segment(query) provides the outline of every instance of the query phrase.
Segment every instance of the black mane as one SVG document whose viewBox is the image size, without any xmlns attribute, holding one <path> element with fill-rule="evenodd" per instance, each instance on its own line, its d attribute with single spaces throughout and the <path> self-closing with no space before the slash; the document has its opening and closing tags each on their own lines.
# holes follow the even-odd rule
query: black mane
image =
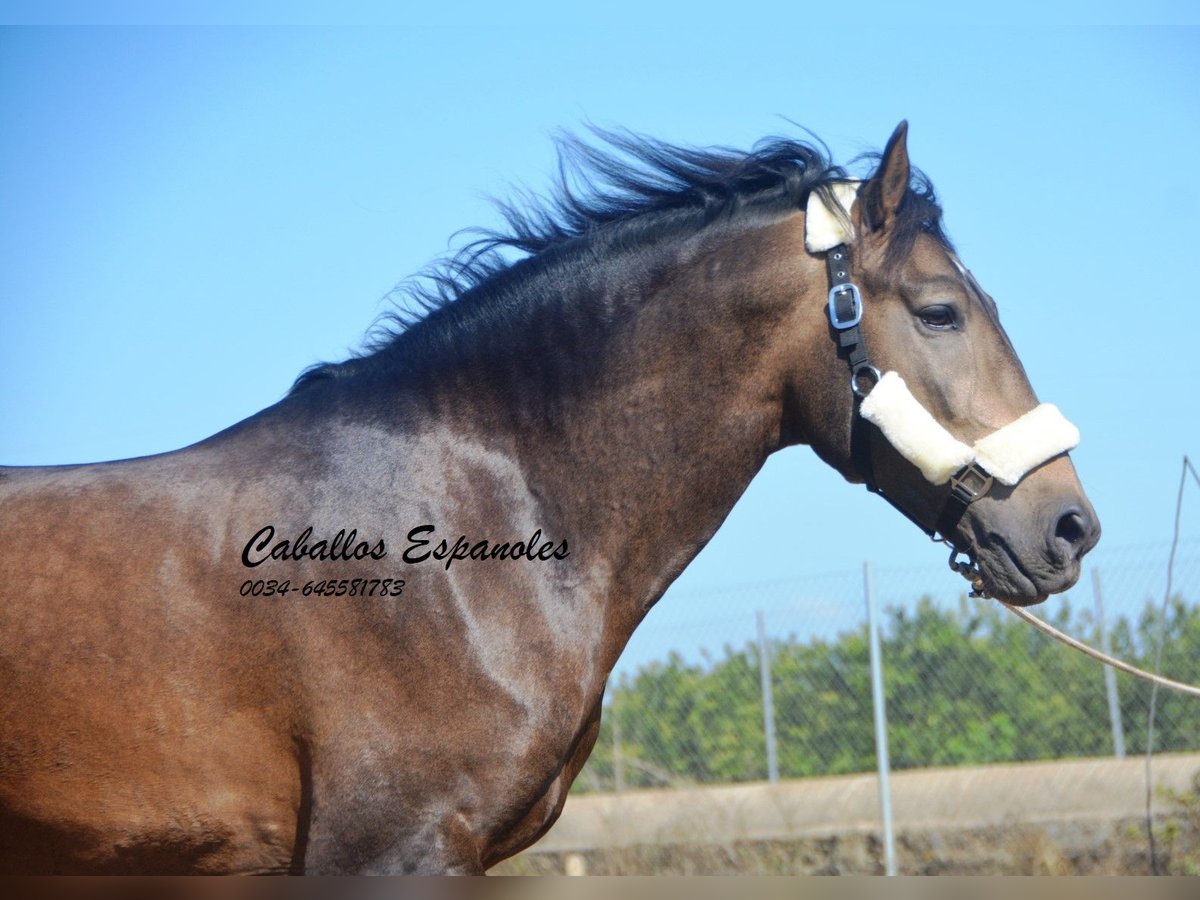
<svg viewBox="0 0 1200 900">
<path fill-rule="evenodd" d="M 475 231 L 481 236 L 395 289 L 397 310 L 385 315 L 360 354 L 342 363 L 320 363 L 302 372 L 290 391 L 294 393 L 323 380 L 374 370 L 420 372 L 455 342 L 467 343 L 502 320 L 519 318 L 539 302 L 538 292 L 519 290 L 576 255 L 596 259 L 750 216 L 778 216 L 803 206 L 809 194 L 849 177 L 843 168 L 833 164 L 826 146 L 782 137 L 763 139 L 749 152 L 723 147 L 701 149 L 677 146 L 628 132 L 591 129 L 604 146 L 594 146 L 571 134 L 557 138 L 559 172 L 548 199 L 525 194 L 497 204 L 508 228 L 501 231 Z M 918 234 L 927 232 L 949 248 L 931 182 L 916 169 L 895 226 L 888 259 L 898 261 L 907 256 Z M 878 164 L 878 153 L 859 157 Z"/>
</svg>

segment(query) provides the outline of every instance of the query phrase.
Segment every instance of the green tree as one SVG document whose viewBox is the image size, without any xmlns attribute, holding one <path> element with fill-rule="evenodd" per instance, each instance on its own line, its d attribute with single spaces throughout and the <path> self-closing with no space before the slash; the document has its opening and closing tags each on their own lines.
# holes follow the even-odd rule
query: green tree
<svg viewBox="0 0 1200 900">
<path fill-rule="evenodd" d="M 925 596 L 911 610 L 888 609 L 882 639 L 891 760 L 896 769 L 1109 754 L 1112 744 L 1102 668 L 1094 661 L 1059 644 L 994 605 L 969 605 L 964 597 L 957 610 L 941 609 Z M 577 786 L 581 790 L 611 790 L 616 782 L 615 734 L 620 731 L 620 765 L 626 787 L 760 780 L 767 776 L 757 645 L 738 647 L 725 646 L 722 658 L 702 664 L 688 663 L 676 652 L 617 681 L 609 697 L 596 749 Z M 866 626 L 831 640 L 775 640 L 770 647 L 780 776 L 789 778 L 868 771 L 876 765 Z M 1136 623 L 1118 619 L 1111 636 L 1116 654 L 1144 668 L 1151 667 L 1160 623 L 1166 626 L 1162 670 L 1183 681 L 1200 683 L 1200 608 L 1175 597 L 1164 618 L 1150 602 Z M 1163 750 L 1200 748 L 1200 720 L 1194 698 L 1160 690 L 1156 705 L 1155 749 Z M 1151 686 L 1122 675 L 1121 704 L 1129 747 L 1144 747 Z M 1066 602 L 1058 606 L 1051 624 L 1096 643 L 1098 636 L 1090 617 L 1076 614 Z"/>
</svg>

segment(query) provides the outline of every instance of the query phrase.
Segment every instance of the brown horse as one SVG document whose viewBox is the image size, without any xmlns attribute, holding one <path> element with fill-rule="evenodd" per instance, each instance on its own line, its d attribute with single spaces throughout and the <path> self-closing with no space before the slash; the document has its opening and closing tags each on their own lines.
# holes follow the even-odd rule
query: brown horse
<svg viewBox="0 0 1200 900">
<path fill-rule="evenodd" d="M 841 214 L 831 200 L 847 176 L 811 144 L 775 139 L 750 152 L 684 150 L 634 137 L 608 135 L 612 155 L 575 142 L 564 149 L 591 181 L 538 209 L 508 212 L 511 229 L 453 259 L 418 297 L 428 304 L 354 359 L 309 370 L 281 402 L 188 449 L 113 463 L 0 471 L 0 870 L 11 872 L 479 872 L 536 841 L 552 825 L 596 738 L 605 681 L 634 628 L 714 532 L 772 451 L 806 443 L 851 482 L 867 482 L 971 558 L 978 588 L 1026 604 L 1072 586 L 1100 528 L 1065 452 L 1042 461 L 1015 484 L 971 491 L 949 527 L 941 517 L 960 484 L 931 481 L 858 412 L 876 367 L 903 375 L 914 398 L 957 440 L 969 444 L 1029 412 L 1037 401 L 989 299 L 956 260 L 927 180 L 909 170 L 903 124 Z M 806 251 L 806 202 L 821 198 L 846 235 L 837 251 Z M 829 310 L 829 289 L 852 278 L 861 295 L 861 323 Z"/>
</svg>

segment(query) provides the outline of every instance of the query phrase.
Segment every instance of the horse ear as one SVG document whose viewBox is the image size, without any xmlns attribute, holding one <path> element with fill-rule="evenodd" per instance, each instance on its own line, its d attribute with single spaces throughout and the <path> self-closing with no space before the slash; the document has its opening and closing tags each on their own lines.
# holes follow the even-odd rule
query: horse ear
<svg viewBox="0 0 1200 900">
<path fill-rule="evenodd" d="M 901 121 L 892 134 L 885 148 L 879 168 L 865 187 L 864 192 L 869 227 L 875 230 L 886 230 L 892 225 L 909 185 L 910 177 L 910 166 L 906 147 L 907 121 Z"/>
</svg>

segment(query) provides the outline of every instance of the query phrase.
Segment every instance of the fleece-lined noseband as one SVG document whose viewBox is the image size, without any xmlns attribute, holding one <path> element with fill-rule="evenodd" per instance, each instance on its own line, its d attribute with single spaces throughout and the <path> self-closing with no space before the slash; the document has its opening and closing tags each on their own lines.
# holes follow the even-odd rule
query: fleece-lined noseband
<svg viewBox="0 0 1200 900">
<path fill-rule="evenodd" d="M 869 490 L 883 497 L 931 538 L 951 546 L 950 567 L 972 582 L 974 596 L 983 596 L 982 578 L 972 558 L 960 563 L 953 533 L 970 504 L 987 494 L 995 480 L 1012 487 L 1029 471 L 1079 444 L 1079 431 L 1051 404 L 1042 404 L 970 446 L 953 437 L 912 394 L 896 371 L 881 374 L 871 361 L 861 326 L 863 303 L 861 292 L 851 279 L 850 247 L 854 235 L 849 213 L 861 182 L 839 182 L 831 185 L 827 196 L 816 190 L 809 195 L 806 212 L 806 249 L 813 253 L 825 253 L 829 280 L 828 315 L 841 350 L 848 360 L 855 409 L 851 425 L 851 458 Z M 920 470 L 924 478 L 936 486 L 950 482 L 949 494 L 935 522 L 926 521 L 882 490 L 876 483 L 867 424 L 875 425 L 897 452 Z"/>
</svg>

